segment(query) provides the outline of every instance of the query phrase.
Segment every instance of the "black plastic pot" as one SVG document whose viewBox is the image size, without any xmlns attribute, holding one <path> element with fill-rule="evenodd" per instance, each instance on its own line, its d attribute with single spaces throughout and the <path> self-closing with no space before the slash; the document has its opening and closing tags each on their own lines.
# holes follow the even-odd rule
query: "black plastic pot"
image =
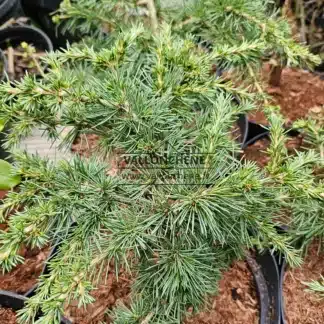
<svg viewBox="0 0 324 324">
<path fill-rule="evenodd" d="M 279 273 L 279 286 L 280 298 L 280 302 L 281 308 L 280 306 L 281 319 L 280 324 L 284 324 L 286 323 L 285 318 L 284 296 L 283 294 L 284 276 L 286 268 L 286 260 L 282 257 L 281 257 L 278 263 Z"/>
<path fill-rule="evenodd" d="M 284 281 L 284 277 L 287 266 L 287 264 L 286 260 L 284 256 L 278 254 L 276 257 L 278 267 L 279 271 L 279 290 L 280 296 L 279 294 L 280 300 L 280 309 L 281 319 L 280 324 L 286 324 L 285 317 L 284 296 L 283 291 Z M 279 234 L 283 234 L 288 232 L 289 231 L 289 227 L 287 225 L 283 225 L 279 227 L 278 226 L 277 230 Z M 296 246 L 298 249 L 298 242 Z"/>
<path fill-rule="evenodd" d="M 269 130 L 261 125 L 258 124 L 253 122 L 249 121 L 247 116 L 245 115 L 240 115 L 238 120 L 237 123 L 239 127 L 241 135 L 240 144 L 241 142 L 241 148 L 244 149 L 248 146 L 253 144 L 258 140 L 269 136 Z"/>
<path fill-rule="evenodd" d="M 243 115 L 242 114 L 237 122 L 237 123 L 240 129 L 241 134 L 242 137 L 240 143 L 241 141 L 241 148 L 244 149 L 249 146 L 254 144 L 257 141 L 264 138 L 269 138 L 270 132 L 268 127 L 256 123 L 248 120 L 247 116 Z M 296 130 L 292 130 L 288 128 L 290 127 L 285 127 L 286 133 L 288 136 L 295 137 L 299 135 L 300 133 Z"/>
<path fill-rule="evenodd" d="M 22 0 L 22 4 L 23 6 L 32 7 L 52 12 L 58 9 L 62 0 Z"/>
<path fill-rule="evenodd" d="M 241 145 L 241 148 L 244 149 L 248 146 L 253 144 L 260 139 L 269 137 L 269 130 L 265 127 L 254 122 L 248 120 L 248 117 L 245 115 L 240 115 L 238 120 L 237 123 L 239 127 L 241 135 L 240 141 Z"/>
<path fill-rule="evenodd" d="M 22 15 L 22 11 L 21 7 L 20 2 L 19 0 L 0 0 L 0 25 L 4 24 L 7 21 L 11 18 L 16 18 Z"/>
<path fill-rule="evenodd" d="M 52 43 L 48 36 L 41 30 L 35 27 L 25 25 L 23 26 L 11 26 L 4 29 L 0 30 L 0 48 L 3 50 L 7 48 L 9 43 L 11 47 L 12 46 L 18 46 L 22 42 L 26 42 L 36 47 L 37 49 L 45 51 L 52 51 L 53 47 Z"/>
<path fill-rule="evenodd" d="M 31 26 L 24 25 L 22 26 L 11 26 L 0 30 L 0 49 L 4 50 L 8 48 L 8 46 L 19 46 L 22 42 L 26 42 L 32 45 L 37 49 L 42 51 L 46 51 L 48 52 L 53 50 L 53 46 L 51 41 L 45 33 L 39 29 Z"/>
<path fill-rule="evenodd" d="M 261 125 L 251 121 L 248 121 L 247 126 L 247 135 L 246 140 L 243 144 L 243 148 L 245 148 L 250 145 L 252 145 L 257 141 L 264 138 L 268 138 L 269 136 L 269 130 L 265 127 Z"/>
<path fill-rule="evenodd" d="M 0 290 L 0 306 L 3 308 L 10 308 L 15 311 L 21 310 L 24 306 L 25 302 L 29 299 L 25 297 L 17 294 L 5 291 Z M 68 320 L 64 318 L 61 319 L 61 324 L 70 324 L 72 323 Z"/>
<path fill-rule="evenodd" d="M 63 33 L 61 29 L 57 25 L 53 23 L 52 19 L 52 15 L 59 7 L 62 0 L 22 0 L 23 8 L 26 14 L 34 20 L 46 33 L 50 38 L 55 48 L 65 47 L 68 41 L 70 43 L 78 39 L 67 32 Z"/>
<path fill-rule="evenodd" d="M 246 259 L 254 277 L 256 285 L 259 298 L 260 317 L 259 324 L 280 324 L 281 314 L 281 305 L 279 283 L 279 272 L 276 260 L 269 250 L 268 250 L 261 254 L 257 254 L 255 259 L 251 257 L 247 257 Z"/>
</svg>

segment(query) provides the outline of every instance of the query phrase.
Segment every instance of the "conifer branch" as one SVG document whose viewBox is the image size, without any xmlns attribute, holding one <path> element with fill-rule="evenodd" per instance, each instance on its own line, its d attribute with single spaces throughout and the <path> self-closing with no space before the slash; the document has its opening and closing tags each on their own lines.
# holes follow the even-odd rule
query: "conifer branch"
<svg viewBox="0 0 324 324">
<path fill-rule="evenodd" d="M 112 313 L 116 324 L 136 324 L 150 321 L 159 324 L 181 323 L 189 305 L 198 311 L 208 294 L 214 294 L 217 289 L 217 281 L 231 259 L 244 256 L 245 251 L 251 248 L 281 252 L 292 266 L 300 264 L 299 253 L 291 245 L 295 238 L 305 236 L 307 243 L 314 236 L 323 236 L 323 182 L 314 176 L 314 170 L 321 162 L 320 154 L 312 150 L 290 158 L 284 145 L 283 119 L 273 111 L 269 112 L 272 143 L 268 152 L 272 159 L 264 173 L 255 163 L 238 161 L 237 156 L 239 147 L 232 135 L 232 127 L 239 116 L 255 108 L 255 95 L 245 87 L 237 87 L 223 78 L 213 75 L 212 64 L 227 68 L 247 69 L 253 82 L 258 82 L 256 71 L 263 56 L 275 53 L 286 63 L 311 65 L 318 60 L 303 47 L 293 42 L 286 22 L 271 14 L 269 20 L 263 0 L 216 0 L 194 1 L 180 12 L 158 8 L 159 22 L 155 10 L 150 10 L 154 35 L 137 22 L 147 17 L 133 0 L 89 0 L 65 1 L 57 14 L 71 30 L 92 35 L 89 39 L 47 56 L 48 72 L 42 81 L 29 76 L 14 84 L 1 84 L 0 89 L 1 102 L 0 117 L 12 130 L 7 139 L 7 147 L 17 145 L 35 126 L 43 128 L 52 141 L 59 137 L 59 127 L 73 126 L 62 145 L 72 143 L 79 134 L 95 134 L 99 136 L 97 157 L 93 159 L 74 158 L 71 162 L 63 161 L 55 165 L 34 156 L 18 153 L 16 167 L 23 180 L 18 190 L 10 193 L 3 202 L 2 211 L 4 218 L 17 207 L 24 207 L 8 219 L 8 231 L 0 233 L 0 265 L 4 271 L 9 271 L 24 260 L 19 254 L 20 246 L 39 247 L 60 243 L 57 254 L 48 262 L 49 274 L 41 277 L 36 295 L 29 299 L 25 309 L 20 312 L 20 322 L 25 323 L 33 320 L 38 312 L 42 311 L 41 323 L 52 324 L 59 322 L 67 303 L 77 299 L 81 308 L 93 302 L 91 293 L 112 263 L 117 279 L 121 269 L 136 275 L 132 291 L 133 304 L 129 307 L 120 306 Z M 284 235 L 276 233 L 277 219 L 284 207 L 292 212 L 291 231 Z M 98 155 L 117 154 L 122 162 L 114 177 L 109 174 L 110 165 Z M 309 124 L 310 138 L 317 144 L 321 137 L 313 125 Z M 161 19 L 187 22 L 175 30 Z M 149 157 L 138 164 L 126 156 Z M 157 168 L 155 159 L 162 156 L 168 158 Z M 182 161 L 178 156 L 188 158 L 190 162 Z M 200 153 L 200 159 L 190 160 Z M 108 32 L 109 38 L 100 36 Z M 174 20 L 178 13 L 181 19 Z"/>
</svg>

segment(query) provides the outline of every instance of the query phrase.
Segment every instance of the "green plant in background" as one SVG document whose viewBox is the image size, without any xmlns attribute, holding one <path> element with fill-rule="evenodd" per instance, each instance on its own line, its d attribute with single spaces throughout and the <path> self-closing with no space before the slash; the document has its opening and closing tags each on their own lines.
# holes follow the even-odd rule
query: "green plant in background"
<svg viewBox="0 0 324 324">
<path fill-rule="evenodd" d="M 16 174 L 15 174 L 13 166 L 8 162 L 0 159 L 0 190 L 9 190 L 13 188 L 19 184 L 21 180 L 20 176 Z M 5 125 L 5 121 L 2 119 L 0 119 L 0 132 L 4 131 Z"/>
<path fill-rule="evenodd" d="M 258 78 L 263 59 L 272 57 L 273 67 L 272 78 L 276 84 L 280 81 L 281 68 L 287 66 L 311 68 L 320 63 L 319 57 L 310 53 L 308 49 L 295 41 L 289 23 L 285 17 L 281 17 L 279 12 L 274 6 L 272 1 L 258 0 L 254 1 L 248 0 L 228 0 L 224 1 L 212 0 L 190 0 L 156 1 L 157 9 L 152 17 L 150 10 L 142 11 L 146 4 L 151 4 L 152 0 L 144 1 L 125 0 L 121 1 L 112 0 L 106 1 L 85 0 L 81 1 L 65 0 L 54 20 L 65 25 L 68 30 L 80 31 L 82 34 L 89 33 L 96 36 L 103 35 L 140 19 L 146 24 L 153 20 L 155 25 L 162 20 L 167 21 L 171 24 L 174 31 L 182 35 L 189 33 L 195 35 L 197 41 L 205 46 L 212 47 L 220 52 L 222 57 L 227 56 L 227 60 L 219 60 L 215 63 L 219 69 L 233 69 L 237 72 L 235 78 L 244 81 L 248 76 L 251 83 L 259 83 Z M 96 15 L 97 11 L 104 15 Z M 107 30 L 107 19 L 109 26 Z"/>
<path fill-rule="evenodd" d="M 0 190 L 9 190 L 13 188 L 19 184 L 21 180 L 21 178 L 19 175 L 15 174 L 13 167 L 11 164 L 4 160 L 0 160 Z"/>
<path fill-rule="evenodd" d="M 191 306 L 196 313 L 203 305 L 207 295 L 217 292 L 217 281 L 231 260 L 243 257 L 250 247 L 262 250 L 268 248 L 283 254 L 291 265 L 301 264 L 298 252 L 291 247 L 291 234 L 279 235 L 276 228 L 282 207 L 297 201 L 297 194 L 321 197 L 319 190 L 315 188 L 309 166 L 318 164 L 318 156 L 312 151 L 299 155 L 294 162 L 284 157 L 283 136 L 279 131 L 282 120 L 271 113 L 273 143 L 269 151 L 273 159 L 265 173 L 253 163 L 238 161 L 239 146 L 232 135 L 232 126 L 239 116 L 255 108 L 257 96 L 246 88 L 237 86 L 221 77 L 216 78 L 212 70 L 213 64 L 224 67 L 257 66 L 270 41 L 261 32 L 253 37 L 239 40 L 230 32 L 235 42 L 216 44 L 209 50 L 201 46 L 196 36 L 160 20 L 171 20 L 174 11 L 160 6 L 152 9 L 153 2 L 146 2 L 148 16 L 137 13 L 138 5 L 131 1 L 64 1 L 58 16 L 60 20 L 67 19 L 67 26 L 92 34 L 93 39 L 47 56 L 49 71 L 42 81 L 29 76 L 13 85 L 5 84 L 0 85 L 1 103 L 0 117 L 10 124 L 12 131 L 8 136 L 6 146 L 12 148 L 36 126 L 42 126 L 52 140 L 58 139 L 60 127 L 73 126 L 62 145 L 68 145 L 81 134 L 99 134 L 98 151 L 92 159 L 86 160 L 76 157 L 70 162 L 63 161 L 55 165 L 38 157 L 16 153 L 16 169 L 23 179 L 18 192 L 10 192 L 3 207 L 4 216 L 19 205 L 25 207 L 8 219 L 8 230 L 0 235 L 0 266 L 7 272 L 24 260 L 19 254 L 21 245 L 41 248 L 60 239 L 62 243 L 57 254 L 49 263 L 50 273 L 40 278 L 36 295 L 29 299 L 25 309 L 20 312 L 20 323 L 32 321 L 40 309 L 43 315 L 36 323 L 58 323 L 66 305 L 76 299 L 81 308 L 95 301 L 90 293 L 105 275 L 109 264 L 113 264 L 117 277 L 121 268 L 134 278 L 131 307 L 119 306 L 112 315 L 116 323 L 181 323 Z M 248 10 L 237 22 L 232 10 L 247 10 L 252 2 L 240 0 L 234 3 L 223 13 L 224 29 L 228 29 L 227 20 L 234 19 L 232 29 L 245 20 L 246 34 L 256 24 Z M 112 165 L 108 161 L 117 156 L 124 162 L 129 154 L 140 156 L 144 154 L 152 159 L 131 168 L 120 167 L 114 176 L 110 175 Z M 200 155 L 199 164 L 178 162 L 154 167 L 153 159 L 164 155 L 168 157 Z M 310 55 L 305 48 L 295 45 L 294 62 L 316 63 L 317 58 Z M 106 21 L 110 21 L 108 39 L 102 39 L 103 35 Z M 220 12 L 220 8 L 208 6 Z"/>
<path fill-rule="evenodd" d="M 212 0 L 207 0 L 203 1 L 191 1 L 191 6 L 185 8 L 183 21 L 180 25 L 180 33 L 182 30 L 189 31 L 200 36 L 201 39 L 215 47 L 229 51 L 228 55 L 232 55 L 242 51 L 253 51 L 255 56 L 254 60 L 248 59 L 249 55 L 243 59 L 238 60 L 235 66 L 238 71 L 237 77 L 244 80 L 248 74 L 254 82 L 258 82 L 257 78 L 262 65 L 262 59 L 271 57 L 272 67 L 270 78 L 270 82 L 274 85 L 279 85 L 281 73 L 281 69 L 286 66 L 312 67 L 314 63 L 319 64 L 320 62 L 319 58 L 310 53 L 308 49 L 295 42 L 288 20 L 284 17 L 281 17 L 278 10 L 273 5 L 272 1 L 259 0 L 255 1 L 243 0 L 228 0 L 224 1 Z M 225 62 L 218 67 L 227 69 L 233 67 Z"/>
</svg>

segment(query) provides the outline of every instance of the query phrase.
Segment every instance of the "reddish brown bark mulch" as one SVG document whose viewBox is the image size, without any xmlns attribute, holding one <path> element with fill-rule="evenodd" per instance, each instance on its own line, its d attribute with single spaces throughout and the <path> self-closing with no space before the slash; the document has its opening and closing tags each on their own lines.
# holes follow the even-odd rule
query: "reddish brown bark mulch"
<svg viewBox="0 0 324 324">
<path fill-rule="evenodd" d="M 16 324 L 17 322 L 16 318 L 16 314 L 12 309 L 6 308 L 0 308 L 0 323 L 5 324 Z"/>
<path fill-rule="evenodd" d="M 281 83 L 279 87 L 273 87 L 269 86 L 266 90 L 268 94 L 272 96 L 273 103 L 280 106 L 281 113 L 284 115 L 288 123 L 307 116 L 310 109 L 316 107 L 320 107 L 324 105 L 324 81 L 317 76 L 310 72 L 298 69 L 293 69 L 287 68 L 283 70 L 282 75 Z M 249 115 L 250 119 L 262 124 L 268 124 L 267 120 L 262 112 L 258 111 Z M 263 71 L 265 76 L 269 74 L 269 66 L 266 64 Z"/>
<path fill-rule="evenodd" d="M 4 199 L 6 196 L 8 192 L 8 190 L 0 190 L 0 200 Z"/>
<path fill-rule="evenodd" d="M 83 324 L 95 324 L 103 322 L 107 324 L 113 323 L 107 313 L 107 311 L 112 309 L 118 303 L 123 303 L 128 304 L 131 284 L 131 280 L 128 275 L 121 270 L 118 277 L 118 281 L 114 272 L 110 266 L 109 268 L 110 273 L 105 279 L 91 295 L 97 300 L 94 303 L 90 304 L 86 309 L 77 307 L 78 300 L 68 306 L 65 312 L 65 316 L 70 319 L 72 323 Z"/>
<path fill-rule="evenodd" d="M 72 146 L 72 152 L 81 156 L 88 157 L 89 157 L 93 154 L 96 149 L 99 140 L 99 136 L 98 135 L 90 134 L 84 134 L 79 137 L 75 141 Z"/>
<path fill-rule="evenodd" d="M 10 272 L 4 274 L 0 273 L 0 290 L 6 290 L 22 294 L 26 293 L 29 290 L 37 283 L 37 280 L 42 271 L 44 263 L 46 260 L 50 252 L 49 247 L 40 251 L 37 249 L 29 251 L 28 250 L 22 251 L 22 255 L 26 258 L 24 264 L 20 264 Z"/>
<path fill-rule="evenodd" d="M 318 254 L 318 243 L 315 242 L 309 247 L 307 256 L 302 267 L 288 270 L 285 274 L 284 283 L 284 300 L 286 319 L 286 324 L 322 324 L 324 321 L 324 300 L 319 298 L 319 295 L 313 292 L 306 291 L 307 287 L 302 282 L 309 282 L 313 280 L 319 280 L 321 275 L 324 275 L 324 257 L 323 253 Z"/>
<path fill-rule="evenodd" d="M 257 324 L 259 320 L 259 312 L 258 299 L 256 293 L 253 276 L 245 261 L 236 261 L 228 271 L 224 272 L 222 278 L 219 283 L 219 294 L 210 300 L 212 307 L 211 311 L 201 312 L 195 316 L 186 320 L 184 324 Z"/>
<path fill-rule="evenodd" d="M 266 152 L 270 144 L 270 140 L 268 138 L 264 138 L 259 140 L 252 145 L 248 147 L 244 150 L 244 156 L 243 154 L 244 159 L 252 161 L 254 161 L 261 167 L 263 167 L 267 165 L 270 159 L 267 153 Z M 301 148 L 303 144 L 303 139 L 300 135 L 296 137 L 288 137 L 288 139 L 286 143 L 286 147 L 288 150 L 288 154 L 290 155 L 294 155 L 296 151 L 297 150 L 301 150 Z"/>
<path fill-rule="evenodd" d="M 291 69 L 288 68 L 283 70 L 281 83 L 279 87 L 273 87 L 269 86 L 267 89 L 267 93 L 272 96 L 274 104 L 279 105 L 280 109 L 288 124 L 298 119 L 307 117 L 311 109 L 324 110 L 324 84 L 324 80 L 307 71 Z M 270 143 L 268 139 L 263 139 L 245 149 L 244 156 L 247 160 L 252 160 L 257 162 L 259 166 L 265 166 L 269 160 L 265 152 Z M 259 111 L 249 114 L 249 119 L 256 122 L 265 125 L 269 124 L 262 112 Z M 292 154 L 294 150 L 302 146 L 302 140 L 300 136 L 295 138 L 291 138 L 287 144 L 287 147 Z M 266 76 L 269 71 L 269 66 L 264 66 L 264 73 Z"/>
</svg>

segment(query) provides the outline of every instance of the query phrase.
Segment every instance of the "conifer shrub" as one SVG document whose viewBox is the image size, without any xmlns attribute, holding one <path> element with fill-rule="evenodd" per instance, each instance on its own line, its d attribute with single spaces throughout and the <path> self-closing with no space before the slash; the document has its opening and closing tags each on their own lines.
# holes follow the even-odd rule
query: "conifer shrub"
<svg viewBox="0 0 324 324">
<path fill-rule="evenodd" d="M 251 249 L 263 250 L 268 248 L 283 255 L 291 265 L 300 265 L 299 253 L 290 245 L 294 238 L 289 234 L 277 234 L 277 228 L 283 208 L 300 201 L 298 194 L 318 199 L 322 197 L 314 182 L 309 165 L 318 165 L 320 158 L 313 150 L 290 159 L 285 154 L 282 120 L 273 108 L 268 107 L 272 138 L 270 150 L 271 161 L 266 170 L 260 170 L 255 163 L 238 160 L 240 147 L 232 131 L 238 117 L 256 108 L 259 96 L 248 88 L 214 76 L 212 64 L 240 70 L 248 69 L 252 78 L 262 58 L 272 48 L 295 64 L 313 64 L 318 59 L 279 31 L 284 20 L 273 17 L 265 23 L 266 1 L 205 1 L 206 7 L 190 4 L 184 11 L 196 9 L 192 17 L 197 29 L 185 30 L 190 25 L 174 20 L 176 10 L 146 1 L 148 16 L 132 1 L 83 0 L 79 1 L 64 1 L 56 19 L 65 21 L 67 28 L 88 34 L 88 38 L 83 42 L 46 56 L 49 70 L 43 80 L 28 75 L 22 80 L 13 84 L 5 83 L 0 86 L 1 104 L 0 117 L 12 128 L 5 145 L 13 150 L 35 127 L 41 127 L 50 139 L 58 140 L 62 126 L 70 129 L 61 146 L 68 147 L 80 135 L 95 134 L 99 136 L 96 154 L 89 159 L 78 157 L 57 164 L 20 152 L 15 152 L 16 169 L 23 179 L 18 190 L 10 192 L 2 207 L 2 218 L 8 221 L 8 230 L 0 234 L 0 265 L 5 272 L 24 262 L 19 252 L 22 245 L 40 248 L 60 242 L 58 252 L 49 262 L 50 273 L 40 277 L 36 295 L 30 298 L 20 314 L 21 323 L 31 322 L 41 309 L 43 315 L 36 323 L 58 323 L 68 303 L 77 300 L 80 308 L 94 302 L 91 292 L 112 265 L 117 277 L 121 269 L 126 270 L 133 279 L 131 306 L 119 305 L 112 315 L 116 323 L 181 323 L 189 307 L 197 311 L 203 306 L 207 296 L 217 292 L 217 281 L 231 261 L 243 257 Z M 199 42 L 199 37 L 216 40 L 209 50 Z M 216 33 L 213 27 L 224 28 L 220 37 L 206 35 Z M 207 10 L 208 16 L 201 14 L 202 9 Z"/>
</svg>

